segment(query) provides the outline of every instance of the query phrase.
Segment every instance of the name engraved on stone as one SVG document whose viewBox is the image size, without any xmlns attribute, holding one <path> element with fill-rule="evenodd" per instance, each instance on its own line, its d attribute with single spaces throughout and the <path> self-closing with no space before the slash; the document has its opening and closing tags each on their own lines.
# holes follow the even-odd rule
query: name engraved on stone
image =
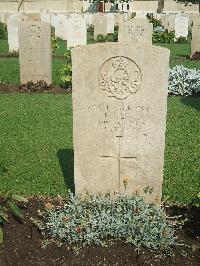
<svg viewBox="0 0 200 266">
<path fill-rule="evenodd" d="M 143 36 L 144 36 L 147 30 L 145 27 L 138 25 L 136 26 L 127 26 L 128 32 L 132 38 L 134 38 L 138 36 L 138 35 L 142 37 Z"/>
<path fill-rule="evenodd" d="M 149 113 L 149 109 L 148 107 L 140 106 L 129 106 L 131 105 L 121 107 L 117 106 L 101 105 L 90 105 L 87 109 L 91 111 L 91 117 L 95 117 L 97 113 L 101 113 L 100 119 L 96 120 L 96 125 L 100 125 L 102 130 L 108 131 L 117 134 L 124 131 L 124 126 L 128 127 L 130 131 L 134 132 L 138 132 L 142 133 L 142 131 L 146 136 L 146 132 L 143 132 L 145 130 L 146 123 L 145 116 L 146 118 L 148 111 Z M 138 117 L 139 114 L 139 119 Z"/>
<path fill-rule="evenodd" d="M 133 94 L 137 92 L 141 85 L 142 77 L 141 71 L 139 67 L 135 62 L 128 58 L 120 56 L 119 56 L 108 59 L 106 62 L 104 62 L 99 71 L 99 86 L 102 91 L 109 97 L 114 97 L 120 100 L 126 99 L 130 94 Z"/>
</svg>

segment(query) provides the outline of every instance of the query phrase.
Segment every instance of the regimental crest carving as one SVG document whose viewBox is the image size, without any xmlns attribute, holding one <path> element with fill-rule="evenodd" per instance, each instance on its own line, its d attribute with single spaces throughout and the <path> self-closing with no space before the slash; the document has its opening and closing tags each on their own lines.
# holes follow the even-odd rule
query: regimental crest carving
<svg viewBox="0 0 200 266">
<path fill-rule="evenodd" d="M 141 85 L 142 77 L 141 71 L 137 64 L 135 62 L 128 58 L 122 56 L 118 56 L 109 59 L 102 65 L 99 71 L 99 86 L 104 93 L 109 97 L 114 97 L 121 100 L 126 98 L 131 94 L 133 94 L 137 92 Z"/>
<path fill-rule="evenodd" d="M 29 26 L 27 29 L 27 36 L 29 40 L 29 42 L 31 46 L 35 46 L 38 42 L 39 38 L 40 40 L 41 35 L 41 31 L 40 27 L 37 27 L 39 26 L 32 24 L 34 25 Z"/>
</svg>

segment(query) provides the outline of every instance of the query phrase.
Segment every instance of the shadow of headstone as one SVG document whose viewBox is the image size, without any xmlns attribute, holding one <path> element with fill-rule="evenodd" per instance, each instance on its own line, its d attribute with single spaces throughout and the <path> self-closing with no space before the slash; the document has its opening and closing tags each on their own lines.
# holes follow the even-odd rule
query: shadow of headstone
<svg viewBox="0 0 200 266">
<path fill-rule="evenodd" d="M 181 100 L 184 104 L 193 108 L 197 110 L 198 111 L 200 111 L 200 97 L 198 96 L 194 97 L 196 96 L 189 96 L 185 97 L 182 97 Z"/>
<path fill-rule="evenodd" d="M 68 189 L 73 193 L 75 192 L 74 177 L 74 151 L 71 149 L 59 149 L 57 153 L 58 158 L 60 163 L 61 168 L 64 179 L 64 181 Z"/>
</svg>

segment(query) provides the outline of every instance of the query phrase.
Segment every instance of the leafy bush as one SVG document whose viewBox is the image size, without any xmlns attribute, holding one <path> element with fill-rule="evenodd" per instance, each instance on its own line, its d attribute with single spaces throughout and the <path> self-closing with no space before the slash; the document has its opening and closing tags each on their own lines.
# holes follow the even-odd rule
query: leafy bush
<svg viewBox="0 0 200 266">
<path fill-rule="evenodd" d="M 7 36 L 7 28 L 6 24 L 5 24 L 1 22 L 0 23 L 0 39 L 5 39 Z"/>
<path fill-rule="evenodd" d="M 161 32 L 161 33 L 165 32 L 165 31 L 162 26 L 158 26 L 154 28 L 153 31 L 156 32 Z"/>
<path fill-rule="evenodd" d="M 47 210 L 42 215 L 44 221 L 35 221 L 44 234 L 46 234 L 50 237 L 60 241 L 64 241 L 72 244 L 79 243 L 84 245 L 93 243 L 97 245 L 103 245 L 108 244 L 109 240 L 122 240 L 128 243 L 134 244 L 137 248 L 146 247 L 154 250 L 159 249 L 165 250 L 176 243 L 176 240 L 174 236 L 174 230 L 172 226 L 172 222 L 168 218 L 162 208 L 154 204 L 149 204 L 144 202 L 143 198 L 137 195 L 129 196 L 120 196 L 113 200 L 108 194 L 104 196 L 101 195 L 97 196 L 86 195 L 85 198 L 76 196 L 69 194 L 69 196 L 62 206 L 54 207 L 49 202 Z"/>
<path fill-rule="evenodd" d="M 56 52 L 56 51 L 59 47 L 57 38 L 55 37 L 51 37 L 51 38 L 52 52 L 54 56 Z"/>
<path fill-rule="evenodd" d="M 149 21 L 149 22 L 153 24 L 153 29 L 157 28 L 158 27 L 162 27 L 161 20 L 159 20 L 153 17 L 151 18 L 150 16 Z"/>
<path fill-rule="evenodd" d="M 168 33 L 167 31 L 163 32 L 157 32 L 153 31 L 153 34 L 152 39 L 153 43 L 172 43 L 174 42 L 175 34 L 174 32 L 170 32 Z"/>
<path fill-rule="evenodd" d="M 46 82 L 41 80 L 42 81 L 38 81 L 35 83 L 31 81 L 26 83 L 27 84 L 23 84 L 19 86 L 19 90 L 23 92 L 43 92 L 48 91 L 52 89 L 52 85 L 48 85 Z"/>
<path fill-rule="evenodd" d="M 185 68 L 185 67 L 181 65 L 178 65 L 171 69 L 170 68 L 169 77 L 168 90 L 169 94 L 180 95 L 190 95 L 194 93 L 199 93 L 200 91 L 200 70 L 192 69 Z"/>
<path fill-rule="evenodd" d="M 200 60 L 200 52 L 196 52 L 192 55 L 191 60 Z"/>
<path fill-rule="evenodd" d="M 87 30 L 90 35 L 94 35 L 94 25 L 90 25 Z"/>
<path fill-rule="evenodd" d="M 61 69 L 60 85 L 63 88 L 71 88 L 72 86 L 72 68 L 71 55 L 71 51 L 69 50 L 67 50 L 64 55 L 66 58 L 66 62 L 68 63 L 64 65 L 62 71 Z"/>
<path fill-rule="evenodd" d="M 6 195 L 6 197 L 0 197 L 0 244 L 4 243 L 3 242 L 3 225 L 7 222 L 9 222 L 8 215 L 9 211 L 10 212 L 16 217 L 20 219 L 24 218 L 23 217 L 23 215 L 21 211 L 15 203 L 15 201 L 23 202 L 27 203 L 27 199 L 21 196 L 17 195 Z"/>
<path fill-rule="evenodd" d="M 101 34 L 100 33 L 97 37 L 97 42 L 106 42 L 106 36 L 105 36 Z"/>
<path fill-rule="evenodd" d="M 183 37 L 181 36 L 177 38 L 176 41 L 177 43 L 184 44 L 188 43 L 188 41 L 186 37 Z"/>
</svg>

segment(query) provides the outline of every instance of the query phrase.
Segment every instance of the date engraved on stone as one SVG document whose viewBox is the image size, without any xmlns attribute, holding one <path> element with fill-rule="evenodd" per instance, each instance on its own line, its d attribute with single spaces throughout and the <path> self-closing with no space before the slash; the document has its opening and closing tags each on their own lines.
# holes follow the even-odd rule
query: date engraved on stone
<svg viewBox="0 0 200 266">
<path fill-rule="evenodd" d="M 137 64 L 135 62 L 128 58 L 120 56 L 119 56 L 108 59 L 101 67 L 99 73 L 99 86 L 102 91 L 109 97 L 114 97 L 121 100 L 126 98 L 131 94 L 133 94 L 137 92 L 141 85 L 142 77 L 141 71 Z"/>
</svg>

